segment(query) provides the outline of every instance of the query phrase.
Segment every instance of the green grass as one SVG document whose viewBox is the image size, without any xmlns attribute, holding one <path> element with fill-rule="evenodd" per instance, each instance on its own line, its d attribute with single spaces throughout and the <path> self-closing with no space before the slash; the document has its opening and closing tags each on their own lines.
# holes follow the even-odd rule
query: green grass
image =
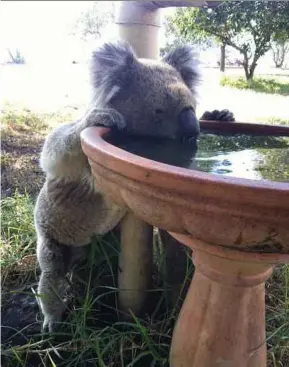
<svg viewBox="0 0 289 367">
<path fill-rule="evenodd" d="M 41 115 L 34 113 L 26 109 L 20 111 L 16 111 L 8 108 L 8 109 L 3 111 L 2 119 L 1 117 L 1 122 L 5 127 L 12 128 L 17 126 L 19 130 L 30 131 L 37 131 L 46 130 L 48 127 L 48 123 L 46 122 L 49 116 Z"/>
<path fill-rule="evenodd" d="M 168 366 L 169 351 L 172 329 L 180 307 L 171 310 L 168 306 L 164 286 L 166 283 L 165 274 L 157 269 L 157 273 L 163 277 L 156 282 L 152 294 L 151 302 L 153 306 L 148 316 L 141 319 L 134 317 L 133 321 L 127 322 L 118 321 L 119 310 L 117 303 L 117 296 L 118 290 L 116 285 L 117 261 L 119 254 L 119 245 L 117 240 L 114 236 L 110 235 L 99 239 L 95 239 L 89 258 L 88 263 L 78 267 L 75 278 L 74 296 L 60 332 L 54 335 L 53 339 L 48 335 L 35 335 L 31 337 L 25 336 L 23 342 L 12 346 L 8 344 L 2 346 L 2 357 L 7 367 L 26 366 L 35 363 L 41 366 L 87 366 L 91 364 L 102 366 Z M 26 256 L 35 254 L 35 235 L 33 225 L 33 202 L 28 196 L 16 194 L 2 200 L 2 239 L 4 246 L 2 257 L 2 273 L 9 269 L 11 277 L 14 265 L 19 263 L 20 259 Z M 288 366 L 289 347 L 289 264 L 276 269 L 272 278 L 266 284 L 267 294 L 266 299 L 267 315 L 267 338 L 269 366 Z M 24 282 L 25 274 L 21 273 L 22 280 L 16 279 L 17 287 Z M 28 281 L 33 282 L 37 279 L 37 274 L 33 273 Z M 191 269 L 187 270 L 187 278 L 191 278 Z M 19 332 L 25 335 L 25 329 Z M 183 303 L 181 298 L 179 304 Z"/>
<path fill-rule="evenodd" d="M 33 213 L 34 201 L 26 194 L 21 195 L 17 191 L 12 196 L 1 200 L 1 237 L 2 241 L 1 246 L 1 258 L 0 262 L 2 271 L 5 275 L 5 271 L 11 269 L 27 256 L 35 254 L 35 245 L 36 237 L 33 219 Z"/>
<path fill-rule="evenodd" d="M 272 277 L 266 282 L 266 315 L 267 337 L 267 341 L 269 365 L 275 367 L 280 366 L 289 367 L 289 264 L 285 265 L 279 266 L 274 270 Z"/>
<path fill-rule="evenodd" d="M 73 291 L 70 295 L 67 311 L 60 330 L 52 337 L 47 334 L 29 334 L 25 328 L 12 333 L 13 342 L 6 340 L 2 347 L 2 365 L 7 367 L 38 366 L 100 366 L 104 367 L 117 366 L 167 366 L 173 326 L 184 298 L 180 296 L 176 307 L 171 307 L 168 299 L 171 292 L 162 260 L 155 255 L 155 266 L 153 276 L 153 286 L 149 294 L 148 313 L 141 318 L 132 317 L 130 321 L 120 321 L 121 312 L 118 306 L 117 297 L 118 293 L 117 282 L 119 247 L 118 239 L 114 235 L 110 234 L 101 238 L 94 239 L 87 262 L 78 266 L 75 270 Z M 45 116 L 12 111 L 4 120 L 6 125 L 11 124 L 12 130 L 5 135 L 5 143 L 21 145 L 23 149 L 15 155 L 15 147 L 4 156 L 4 164 L 11 166 L 11 161 L 16 162 L 13 173 L 14 181 L 7 181 L 7 186 L 12 188 L 11 194 L 7 197 L 2 198 L 1 205 L 2 210 L 1 247 L 2 287 L 2 313 L 9 304 L 11 294 L 22 292 L 21 287 L 26 286 L 25 291 L 33 295 L 31 288 L 35 289 L 39 274 L 35 257 L 36 239 L 33 221 L 33 209 L 37 184 L 31 194 L 25 189 L 29 182 L 24 180 L 22 193 L 18 191 L 20 167 L 18 158 L 31 153 L 24 148 L 35 143 L 35 135 L 43 133 L 50 129 L 50 124 Z M 268 357 L 268 367 L 289 367 L 289 265 L 278 266 L 266 286 L 266 314 Z M 29 166 L 27 178 L 31 176 L 38 163 L 32 162 Z M 187 267 L 186 278 L 188 283 L 192 275 L 192 267 Z M 157 235 L 155 247 L 160 247 Z M 41 321 L 41 316 L 37 315 L 38 325 Z M 62 116 L 55 119 L 62 120 Z"/>
<path fill-rule="evenodd" d="M 251 90 L 258 92 L 270 94 L 275 94 L 287 96 L 289 95 L 289 83 L 287 80 L 268 78 L 256 77 L 252 80 L 247 81 L 244 77 L 235 77 L 223 76 L 220 81 L 220 86 L 228 86 L 233 88 Z"/>
<path fill-rule="evenodd" d="M 120 311 L 117 304 L 117 296 L 118 290 L 116 286 L 117 261 L 119 254 L 119 244 L 115 237 L 110 235 L 99 239 L 94 239 L 86 265 L 78 266 L 75 272 L 73 298 L 60 331 L 52 336 L 46 334 L 36 335 L 32 337 L 24 336 L 24 342 L 12 346 L 8 343 L 2 346 L 2 357 L 6 367 L 34 365 L 47 366 L 87 366 L 91 365 L 104 366 L 168 366 L 168 360 L 172 327 L 176 313 L 175 309 L 169 310 L 166 306 L 164 289 L 155 287 L 151 294 L 150 301 L 153 306 L 149 315 L 139 319 L 132 314 L 132 321 L 119 321 Z M 18 342 L 17 334 L 26 334 L 24 329 L 14 335 Z"/>
<path fill-rule="evenodd" d="M 25 335 L 24 342 L 13 345 L 7 344 L 2 346 L 2 357 L 7 367 L 11 367 L 32 365 L 66 367 L 95 365 L 100 366 L 167 366 L 173 326 L 180 307 L 171 309 L 167 306 L 166 297 L 166 289 L 162 286 L 165 282 L 164 278 L 154 284 L 148 306 L 152 306 L 149 314 L 142 318 L 133 317 L 130 322 L 120 321 L 118 317 L 122 312 L 118 309 L 117 298 L 118 290 L 116 286 L 117 262 L 119 254 L 119 245 L 116 237 L 110 235 L 94 239 L 87 264 L 77 266 L 74 282 L 73 298 L 60 331 L 52 336 L 45 334 L 30 336 Z M 288 366 L 289 348 L 289 264 L 276 269 L 273 276 L 266 284 L 267 294 L 266 298 L 267 308 L 267 338 L 269 366 Z M 16 233 L 16 243 L 19 243 L 19 235 L 20 228 L 28 229 L 20 242 L 27 242 L 29 254 L 35 252 L 30 246 L 33 239 L 33 234 L 31 229 L 32 213 L 30 203 L 24 198 L 16 197 L 17 204 L 24 203 L 24 208 L 16 207 L 22 213 L 29 214 L 26 221 L 17 219 L 18 230 L 13 229 L 11 240 Z M 23 255 L 21 246 L 14 246 L 14 252 L 10 258 L 12 262 Z M 16 212 L 10 208 L 11 200 L 4 199 L 10 205 L 4 205 L 4 215 L 8 212 L 10 219 Z M 11 221 L 7 220 L 3 225 L 4 234 L 11 226 Z M 191 269 L 188 269 L 187 277 L 191 278 Z M 4 268 L 9 265 L 9 261 L 4 261 Z M 25 329 L 14 334 L 25 334 Z M 179 304 L 183 303 L 181 298 Z"/>
<path fill-rule="evenodd" d="M 53 127 L 62 122 L 71 121 L 73 117 L 71 114 L 51 113 L 37 113 L 25 108 L 18 108 L 9 104 L 5 104 L 2 110 L 0 110 L 0 117 L 2 134 L 2 138 L 14 136 L 18 136 L 20 134 L 26 134 L 45 135 Z"/>
<path fill-rule="evenodd" d="M 257 121 L 261 123 L 266 123 L 274 125 L 289 125 L 289 119 L 285 119 L 277 117 L 271 116 L 272 117 L 257 118 Z"/>
</svg>

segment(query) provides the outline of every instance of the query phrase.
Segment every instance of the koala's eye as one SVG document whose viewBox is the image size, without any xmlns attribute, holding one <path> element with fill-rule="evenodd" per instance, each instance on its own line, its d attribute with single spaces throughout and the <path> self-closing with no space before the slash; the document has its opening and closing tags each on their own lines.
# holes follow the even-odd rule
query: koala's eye
<svg viewBox="0 0 289 367">
<path fill-rule="evenodd" d="M 161 109 L 156 109 L 155 112 L 157 114 L 164 114 L 164 111 Z"/>
</svg>

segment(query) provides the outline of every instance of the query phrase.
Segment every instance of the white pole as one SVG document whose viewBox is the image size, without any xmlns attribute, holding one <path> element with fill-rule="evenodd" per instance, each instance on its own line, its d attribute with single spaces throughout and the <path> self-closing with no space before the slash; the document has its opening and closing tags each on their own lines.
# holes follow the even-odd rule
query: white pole
<svg viewBox="0 0 289 367">
<path fill-rule="evenodd" d="M 119 294 L 120 309 L 126 312 L 130 311 L 137 315 L 141 312 L 143 307 L 146 302 L 148 293 L 147 292 L 151 284 L 152 268 L 152 261 L 153 227 L 135 217 L 133 213 L 128 213 L 121 223 L 121 250 L 119 262 L 119 272 L 118 276 Z M 161 25 L 159 9 L 149 9 L 143 6 L 143 2 L 131 1 L 122 1 L 117 9 L 116 20 L 119 38 L 129 43 L 136 53 L 139 58 L 146 58 L 157 59 L 159 56 L 159 30 Z"/>
<path fill-rule="evenodd" d="M 118 27 L 118 34 L 120 38 L 130 43 L 139 58 L 148 58 L 157 59 L 159 56 L 159 32 L 161 25 L 160 10 L 156 8 L 145 7 L 145 2 L 131 1 L 122 1 L 117 9 L 116 18 L 116 23 Z"/>
</svg>

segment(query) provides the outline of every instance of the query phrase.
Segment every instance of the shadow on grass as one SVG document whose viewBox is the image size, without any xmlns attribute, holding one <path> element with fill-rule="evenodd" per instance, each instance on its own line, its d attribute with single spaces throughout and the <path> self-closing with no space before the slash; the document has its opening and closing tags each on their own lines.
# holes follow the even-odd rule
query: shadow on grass
<svg viewBox="0 0 289 367">
<path fill-rule="evenodd" d="M 289 96 L 289 85 L 288 81 L 281 81 L 271 78 L 266 78 L 256 77 L 252 80 L 248 81 L 243 77 L 231 77 L 225 76 L 221 78 L 220 83 L 221 86 L 228 86 L 234 88 L 241 89 L 252 90 L 256 92 L 271 94 L 276 94 L 285 96 Z"/>
</svg>

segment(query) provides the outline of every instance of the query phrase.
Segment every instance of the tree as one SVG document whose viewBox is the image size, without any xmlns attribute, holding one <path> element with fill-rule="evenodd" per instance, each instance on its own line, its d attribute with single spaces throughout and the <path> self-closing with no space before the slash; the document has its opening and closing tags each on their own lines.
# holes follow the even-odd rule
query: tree
<svg viewBox="0 0 289 367">
<path fill-rule="evenodd" d="M 188 43 L 188 42 L 187 38 L 181 35 L 173 21 L 173 17 L 172 16 L 168 16 L 164 18 L 164 20 L 162 26 L 164 30 L 166 37 L 166 42 L 163 48 L 161 46 L 160 53 L 162 57 L 164 55 L 172 49 L 180 45 L 182 45 Z"/>
<path fill-rule="evenodd" d="M 80 34 L 85 41 L 89 38 L 98 39 L 102 37 L 102 33 L 106 26 L 114 21 L 114 3 L 112 2 L 94 1 L 89 9 L 81 14 L 79 18 L 74 26 L 73 34 Z"/>
<path fill-rule="evenodd" d="M 270 44 L 273 37 L 281 32 L 285 32 L 289 33 L 289 2 L 281 1 L 224 1 L 222 4 L 211 9 L 207 8 L 194 8 L 178 9 L 174 18 L 174 22 L 179 30 L 180 34 L 188 38 L 200 37 L 207 38 L 212 36 L 222 45 L 230 46 L 239 51 L 242 56 L 242 65 L 244 69 L 247 81 L 252 79 L 259 59 L 270 49 Z"/>
<path fill-rule="evenodd" d="M 204 50 L 205 49 L 212 46 L 212 39 L 203 37 L 202 36 L 198 37 L 194 37 L 194 40 L 181 33 L 174 21 L 174 17 L 170 15 L 165 17 L 162 26 L 164 30 L 166 37 L 166 42 L 165 46 L 161 48 L 160 52 L 161 56 L 165 54 L 175 47 L 186 44 L 193 44 L 196 48 Z"/>
<path fill-rule="evenodd" d="M 286 55 L 289 50 L 289 43 L 275 41 L 271 43 L 271 49 L 273 56 L 273 58 L 276 68 L 282 68 L 283 65 L 285 60 Z"/>
<path fill-rule="evenodd" d="M 11 49 L 8 48 L 7 51 L 9 55 L 11 60 L 10 63 L 17 64 L 25 64 L 25 60 L 23 56 L 22 56 L 20 51 L 17 47 L 14 54 L 11 50 Z"/>
<path fill-rule="evenodd" d="M 283 66 L 287 52 L 289 51 L 289 33 L 285 31 L 281 31 L 283 32 L 276 33 L 273 37 L 273 39 L 271 43 L 271 49 L 273 56 L 273 58 L 276 68 L 280 68 Z"/>
</svg>

